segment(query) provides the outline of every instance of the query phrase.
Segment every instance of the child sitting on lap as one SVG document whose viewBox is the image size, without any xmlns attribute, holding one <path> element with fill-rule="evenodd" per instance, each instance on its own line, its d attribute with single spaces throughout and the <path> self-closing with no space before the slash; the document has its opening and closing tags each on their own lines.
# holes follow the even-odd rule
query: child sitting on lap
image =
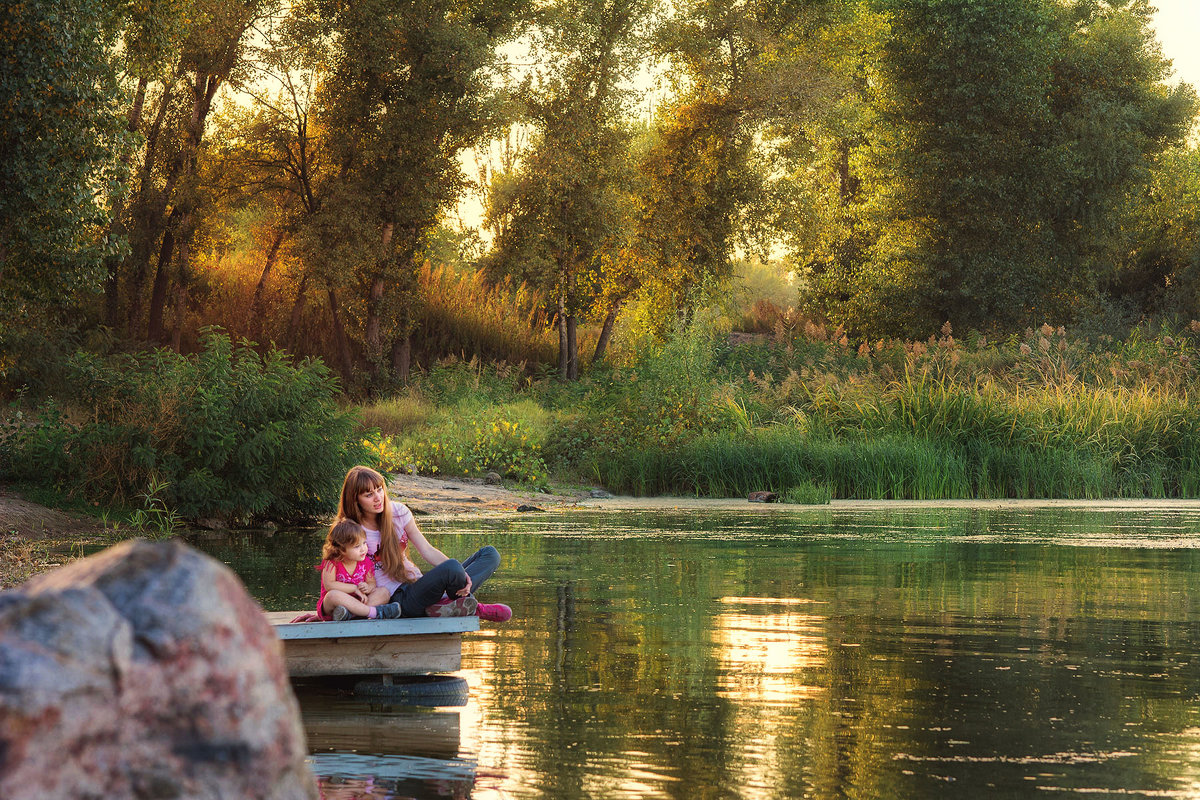
<svg viewBox="0 0 1200 800">
<path fill-rule="evenodd" d="M 376 587 L 374 562 L 369 556 L 365 532 L 361 525 L 351 520 L 345 519 L 333 523 L 323 546 L 321 569 L 321 592 L 316 614 L 320 619 L 340 621 L 355 618 L 399 618 L 401 614 L 399 603 L 388 602 L 390 594 L 386 587 Z"/>
</svg>

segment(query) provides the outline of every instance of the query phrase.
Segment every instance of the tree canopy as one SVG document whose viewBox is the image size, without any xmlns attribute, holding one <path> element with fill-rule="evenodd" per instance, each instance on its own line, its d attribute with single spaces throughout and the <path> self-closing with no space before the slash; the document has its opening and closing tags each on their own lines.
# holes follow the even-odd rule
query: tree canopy
<svg viewBox="0 0 1200 800">
<path fill-rule="evenodd" d="M 456 352 L 445 321 L 425 331 L 422 321 L 448 307 L 447 286 L 520 298 L 521 327 L 559 340 L 559 373 L 571 379 L 587 364 L 579 341 L 594 338 L 593 360 L 602 358 L 615 329 L 657 335 L 730 292 L 736 262 L 752 257 L 794 277 L 794 306 L 856 339 L 896 335 L 926 337 L 945 325 L 999 334 L 1042 323 L 1166 314 L 1199 317 L 1196 154 L 1188 139 L 1198 106 L 1192 87 L 1176 82 L 1155 39 L 1148 0 L 753 0 L 732 5 L 714 1 L 364 0 L 188 0 L 184 3 L 26 0 L 5 6 L 0 47 L 0 331 L 66 310 L 81 330 L 106 331 L 133 350 L 148 343 L 195 350 L 206 325 L 329 361 L 353 389 L 374 389 L 406 379 L 412 360 Z M 466 165 L 495 147 L 504 154 L 474 177 Z M 469 219 L 473 200 L 483 207 L 481 222 Z M 459 305 L 495 309 L 478 298 Z"/>
</svg>

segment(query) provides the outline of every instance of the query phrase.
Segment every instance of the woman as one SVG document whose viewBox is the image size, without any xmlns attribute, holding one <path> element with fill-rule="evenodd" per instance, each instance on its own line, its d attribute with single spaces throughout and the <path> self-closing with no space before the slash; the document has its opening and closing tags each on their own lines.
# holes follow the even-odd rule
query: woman
<svg viewBox="0 0 1200 800">
<path fill-rule="evenodd" d="M 368 553 L 374 558 L 376 584 L 391 591 L 391 601 L 399 603 L 403 617 L 430 616 L 440 617 L 477 615 L 482 619 L 503 622 L 511 618 L 511 609 L 505 604 L 479 604 L 473 594 L 496 570 L 500 562 L 499 552 L 493 546 L 485 546 L 462 562 L 450 558 L 431 545 L 420 531 L 410 510 L 402 503 L 393 503 L 388 496 L 383 475 L 368 467 L 357 466 L 350 469 L 344 480 L 338 508 L 338 519 L 350 519 L 362 526 L 367 535 Z M 432 568 L 424 575 L 408 556 L 409 543 Z"/>
</svg>

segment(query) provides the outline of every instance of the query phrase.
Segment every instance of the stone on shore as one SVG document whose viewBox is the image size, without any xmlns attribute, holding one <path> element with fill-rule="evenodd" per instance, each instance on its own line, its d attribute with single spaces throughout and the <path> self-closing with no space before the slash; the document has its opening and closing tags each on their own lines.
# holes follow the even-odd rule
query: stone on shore
<svg viewBox="0 0 1200 800">
<path fill-rule="evenodd" d="M 297 702 L 290 687 L 280 644 L 258 605 L 227 567 L 177 541 L 154 543 L 134 540 L 38 577 L 0 596 L 0 797 L 11 800 L 57 797 L 316 799 L 316 784 L 305 762 L 306 748 Z"/>
</svg>

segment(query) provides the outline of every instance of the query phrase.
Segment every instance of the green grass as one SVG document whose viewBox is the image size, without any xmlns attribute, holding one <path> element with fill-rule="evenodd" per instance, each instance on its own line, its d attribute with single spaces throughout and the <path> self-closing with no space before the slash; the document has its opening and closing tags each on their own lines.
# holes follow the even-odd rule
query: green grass
<svg viewBox="0 0 1200 800">
<path fill-rule="evenodd" d="M 555 480 L 600 483 L 611 490 L 642 495 L 744 496 L 751 491 L 768 489 L 803 502 L 821 502 L 823 497 L 874 499 L 1182 497 L 1200 496 L 1200 407 L 1189 390 L 1198 376 L 1191 358 L 1200 330 L 1100 345 L 1069 339 L 1065 333 L 1045 328 L 993 344 L 974 336 L 970 347 L 946 335 L 926 343 L 881 342 L 856 348 L 843 344 L 840 335 L 812 327 L 808 334 L 779 334 L 771 340 L 729 349 L 720 339 L 687 329 L 628 363 L 592 372 L 576 385 L 528 378 L 503 365 L 447 364 L 424 376 L 418 390 L 438 408 L 415 429 L 425 441 L 452 441 L 463 425 L 477 419 L 520 421 Z"/>
</svg>

